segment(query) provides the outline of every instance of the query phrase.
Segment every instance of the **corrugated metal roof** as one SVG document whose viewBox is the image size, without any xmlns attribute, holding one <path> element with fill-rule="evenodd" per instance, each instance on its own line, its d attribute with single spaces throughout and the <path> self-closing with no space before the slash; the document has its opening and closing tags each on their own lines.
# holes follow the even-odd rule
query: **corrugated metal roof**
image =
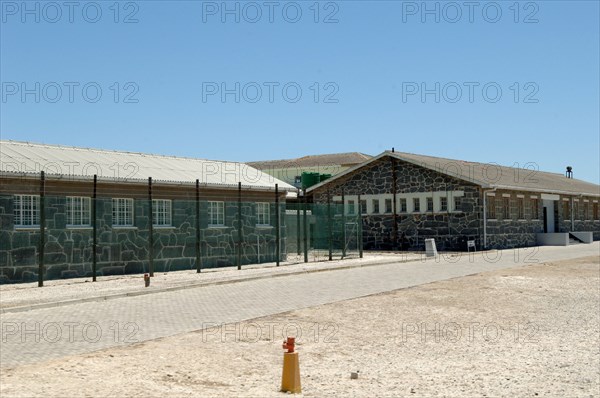
<svg viewBox="0 0 600 398">
<path fill-rule="evenodd" d="M 155 182 L 194 184 L 197 178 L 204 186 L 225 187 L 236 187 L 240 181 L 244 187 L 249 188 L 273 190 L 277 183 L 282 191 L 295 190 L 292 186 L 248 165 L 241 163 L 127 152 L 31 143 L 8 140 L 0 140 L 0 171 L 6 175 L 19 174 L 37 174 L 43 170 L 48 175 L 88 179 L 97 174 L 100 180 L 139 182 L 145 181 L 151 176 Z"/>
<path fill-rule="evenodd" d="M 372 156 L 357 152 L 351 152 L 347 153 L 328 154 L 316 155 L 310 155 L 293 159 L 273 160 L 248 162 L 249 165 L 261 170 L 285 168 L 311 167 L 336 165 L 345 166 L 349 166 L 359 164 L 371 158 Z"/>
<path fill-rule="evenodd" d="M 559 193 L 575 195 L 581 195 L 600 196 L 600 186 L 586 181 L 566 177 L 562 174 L 546 172 L 533 169 L 514 168 L 490 163 L 482 163 L 436 157 L 407 153 L 387 151 L 359 165 L 353 167 L 327 180 L 308 189 L 309 192 L 351 173 L 383 157 L 388 156 L 449 175 L 481 186 L 485 188 L 491 188 L 553 193 Z"/>
</svg>

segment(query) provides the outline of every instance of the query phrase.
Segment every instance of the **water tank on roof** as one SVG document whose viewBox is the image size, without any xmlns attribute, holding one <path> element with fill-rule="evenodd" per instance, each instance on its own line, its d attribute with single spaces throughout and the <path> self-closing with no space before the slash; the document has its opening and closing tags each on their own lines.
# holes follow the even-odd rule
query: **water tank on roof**
<svg viewBox="0 0 600 398">
<path fill-rule="evenodd" d="M 303 189 L 307 189 L 312 186 L 318 184 L 320 181 L 320 175 L 319 173 L 311 172 L 303 172 L 301 177 L 302 179 L 302 187 Z"/>
<path fill-rule="evenodd" d="M 332 174 L 321 174 L 320 177 L 320 182 L 322 182 L 332 177 Z"/>
</svg>

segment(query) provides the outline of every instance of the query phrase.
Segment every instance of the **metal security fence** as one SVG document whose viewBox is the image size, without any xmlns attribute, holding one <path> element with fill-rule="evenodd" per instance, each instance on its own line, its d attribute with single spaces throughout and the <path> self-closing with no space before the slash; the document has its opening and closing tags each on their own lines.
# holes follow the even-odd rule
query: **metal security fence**
<svg viewBox="0 0 600 398">
<path fill-rule="evenodd" d="M 319 261 L 357 257 L 361 255 L 361 247 L 359 215 L 345 214 L 343 204 L 331 203 L 325 204 L 303 203 L 287 203 L 286 208 L 286 249 L 288 262 L 300 262 Z"/>
<path fill-rule="evenodd" d="M 0 283 L 37 281 L 43 287 L 44 280 L 79 277 L 90 277 L 95 281 L 97 277 L 106 275 L 165 272 L 194 269 L 198 273 L 207 268 L 234 266 L 240 269 L 245 265 L 269 263 L 276 265 L 347 258 L 362 255 L 360 214 L 349 214 L 341 203 L 314 204 L 304 202 L 286 203 L 285 194 L 276 187 L 273 192 L 248 189 L 239 184 L 237 188 L 217 190 L 196 185 L 172 187 L 149 179 L 146 184 L 129 185 L 95 181 L 70 184 L 58 180 L 48 181 L 42 173 L 37 185 L 27 181 L 26 188 L 0 193 Z"/>
</svg>

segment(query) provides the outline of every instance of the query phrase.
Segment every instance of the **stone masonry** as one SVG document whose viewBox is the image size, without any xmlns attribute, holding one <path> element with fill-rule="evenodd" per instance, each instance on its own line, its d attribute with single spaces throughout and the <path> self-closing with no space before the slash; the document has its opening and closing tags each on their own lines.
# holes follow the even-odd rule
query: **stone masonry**
<svg viewBox="0 0 600 398">
<path fill-rule="evenodd" d="M 149 262 L 149 208 L 147 199 L 134 199 L 134 227 L 112 227 L 112 199 L 104 197 L 97 200 L 97 240 L 97 276 L 148 272 Z M 92 276 L 92 227 L 66 227 L 66 200 L 65 196 L 46 196 L 46 241 L 44 253 L 45 279 Z M 40 236 L 39 227 L 16 229 L 13 222 L 13 195 L 0 195 L 0 283 L 37 281 L 38 275 L 38 263 Z M 154 246 L 154 272 L 164 272 L 196 268 L 196 201 L 172 200 L 172 227 L 153 227 Z M 237 260 L 238 232 L 238 202 L 226 202 L 224 227 L 208 227 L 208 201 L 201 201 L 200 214 L 200 232 L 201 264 L 203 268 L 235 265 Z M 275 204 L 270 204 L 271 226 L 257 226 L 256 202 L 242 202 L 242 265 L 276 261 Z M 281 230 L 285 231 L 285 204 L 280 205 Z M 281 260 L 285 260 L 285 234 L 281 233 Z"/>
<path fill-rule="evenodd" d="M 466 250 L 466 240 L 475 240 L 478 250 L 483 247 L 484 191 L 480 186 L 431 169 L 389 157 L 382 158 L 362 167 L 349 174 L 315 189 L 312 193 L 314 203 L 327 203 L 328 195 L 339 198 L 343 192 L 346 197 L 350 195 L 389 195 L 395 191 L 397 196 L 404 194 L 462 191 L 464 195 L 456 199 L 456 208 L 449 209 L 455 204 L 448 204 L 448 211 L 404 212 L 397 207 L 395 214 L 380 209 L 380 214 L 362 214 L 363 242 L 365 250 L 387 250 L 391 249 L 424 250 L 424 239 L 433 238 L 439 250 Z M 536 234 L 544 231 L 540 193 L 504 190 L 493 191 L 495 215 L 487 219 L 487 249 L 501 249 L 532 246 L 536 244 Z M 594 240 L 600 239 L 600 221 L 593 213 L 593 201 L 599 198 L 577 198 L 580 202 L 573 226 L 570 219 L 565 219 L 561 205 L 563 198 L 571 198 L 561 195 L 560 200 L 555 202 L 557 232 L 580 231 L 594 231 Z M 583 202 L 588 201 L 588 215 L 584 214 Z M 505 210 L 505 196 L 508 200 L 508 215 Z M 394 231 L 394 223 L 397 223 L 397 236 Z"/>
</svg>

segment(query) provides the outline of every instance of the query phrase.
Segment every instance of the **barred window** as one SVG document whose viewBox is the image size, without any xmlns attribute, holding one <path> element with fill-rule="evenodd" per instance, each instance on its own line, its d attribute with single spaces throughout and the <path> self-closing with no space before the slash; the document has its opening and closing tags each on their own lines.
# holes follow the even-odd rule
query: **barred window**
<svg viewBox="0 0 600 398">
<path fill-rule="evenodd" d="M 566 201 L 563 201 L 563 219 L 565 220 L 569 220 L 570 218 L 570 204 L 568 200 L 564 200 Z"/>
<path fill-rule="evenodd" d="M 440 197 L 440 211 L 445 212 L 448 210 L 447 202 L 447 198 L 445 197 Z"/>
<path fill-rule="evenodd" d="M 518 219 L 522 220 L 525 218 L 524 211 L 524 199 L 522 198 L 517 198 L 518 217 Z"/>
<path fill-rule="evenodd" d="M 573 208 L 574 218 L 575 220 L 579 220 L 579 203 L 578 201 L 574 201 Z"/>
<path fill-rule="evenodd" d="M 133 206 L 134 202 L 133 199 L 121 198 L 112 198 L 112 212 L 113 226 L 133 226 Z"/>
<path fill-rule="evenodd" d="M 163 227 L 168 226 L 172 226 L 172 201 L 163 199 L 153 199 L 152 204 L 153 202 L 153 226 Z"/>
<path fill-rule="evenodd" d="M 39 226 L 40 222 L 40 195 L 14 195 L 14 202 L 13 210 L 14 218 L 14 225 L 17 227 L 22 227 Z"/>
<path fill-rule="evenodd" d="M 583 218 L 584 220 L 588 220 L 589 218 L 589 204 L 588 202 L 584 202 L 583 207 Z"/>
<path fill-rule="evenodd" d="M 209 226 L 224 226 L 224 201 L 208 201 L 208 212 Z"/>
<path fill-rule="evenodd" d="M 385 199 L 385 213 L 392 213 L 392 199 Z"/>
<path fill-rule="evenodd" d="M 270 216 L 269 203 L 265 203 L 261 202 L 256 204 L 257 206 L 257 225 L 261 225 L 263 226 L 270 225 Z"/>
<path fill-rule="evenodd" d="M 91 198 L 87 197 L 67 197 L 66 200 L 67 226 L 91 226 Z"/>
<path fill-rule="evenodd" d="M 503 218 L 505 219 L 509 219 L 510 217 L 510 198 L 506 197 L 504 197 L 502 198 Z"/>
<path fill-rule="evenodd" d="M 420 199 L 418 198 L 413 198 L 413 212 L 420 212 Z"/>
<path fill-rule="evenodd" d="M 348 203 L 348 207 L 347 214 L 350 215 L 354 215 L 355 213 L 355 204 L 354 200 L 349 200 Z"/>
<path fill-rule="evenodd" d="M 460 206 L 461 202 L 460 197 L 454 197 L 454 211 L 461 211 L 460 208 Z"/>
<path fill-rule="evenodd" d="M 531 207 L 532 219 L 539 219 L 539 200 L 536 198 L 532 199 L 531 200 Z"/>
<path fill-rule="evenodd" d="M 406 213 L 407 211 L 407 199 L 403 198 L 401 198 L 400 201 L 400 212 L 402 213 Z"/>
<path fill-rule="evenodd" d="M 372 202 L 373 208 L 373 212 L 374 214 L 378 214 L 379 212 L 379 204 L 380 204 L 378 199 L 373 199 Z"/>
<path fill-rule="evenodd" d="M 360 211 L 363 215 L 367 213 L 367 201 L 365 200 L 361 200 L 360 203 Z"/>
<path fill-rule="evenodd" d="M 597 202 L 593 204 L 593 216 L 594 220 L 599 220 L 599 206 Z"/>
<path fill-rule="evenodd" d="M 433 198 L 431 197 L 427 197 L 426 200 L 426 207 L 428 212 L 433 212 L 434 208 L 433 202 Z"/>
</svg>

